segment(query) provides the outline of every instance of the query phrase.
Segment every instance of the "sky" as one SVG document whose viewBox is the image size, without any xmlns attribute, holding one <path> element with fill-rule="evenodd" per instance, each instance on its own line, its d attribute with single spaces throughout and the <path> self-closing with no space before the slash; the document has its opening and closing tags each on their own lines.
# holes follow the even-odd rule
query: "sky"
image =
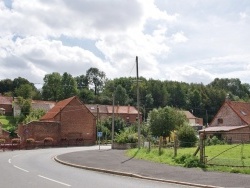
<svg viewBox="0 0 250 188">
<path fill-rule="evenodd" d="M 74 76 L 86 75 L 87 69 L 94 67 L 105 73 L 108 79 L 123 77 L 136 77 L 136 71 L 135 60 L 138 55 L 139 75 L 149 79 L 208 84 L 216 78 L 239 78 L 242 83 L 250 83 L 250 0 L 142 0 L 47 0 L 0 0 L 0 80 L 21 77 L 25 78 L 38 86 L 43 84 L 44 75 L 56 72 L 62 74 L 66 72 Z"/>
</svg>

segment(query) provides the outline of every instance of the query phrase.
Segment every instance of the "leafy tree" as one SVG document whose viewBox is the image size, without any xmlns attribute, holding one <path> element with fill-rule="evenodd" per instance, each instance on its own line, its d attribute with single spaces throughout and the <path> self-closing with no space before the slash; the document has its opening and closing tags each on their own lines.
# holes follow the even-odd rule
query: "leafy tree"
<svg viewBox="0 0 250 188">
<path fill-rule="evenodd" d="M 5 80 L 1 80 L 0 83 L 0 93 L 3 93 L 1 94 L 6 93 L 12 91 L 13 91 L 13 81 L 10 79 L 3 79 Z"/>
<path fill-rule="evenodd" d="M 153 136 L 161 136 L 165 137 L 170 136 L 171 131 L 180 126 L 186 121 L 184 114 L 180 113 L 174 108 L 167 106 L 163 108 L 153 109 L 149 114 L 149 123 L 151 131 Z"/>
<path fill-rule="evenodd" d="M 95 97 L 94 93 L 93 91 L 88 89 L 89 88 L 85 88 L 81 89 L 78 95 L 80 100 L 87 104 L 90 103 L 94 103 Z"/>
<path fill-rule="evenodd" d="M 179 127 L 178 132 L 177 130 L 178 139 L 180 142 L 180 147 L 191 147 L 195 146 L 198 139 L 196 135 L 195 129 L 191 127 L 191 126 L 187 124 L 183 124 L 183 125 Z"/>
<path fill-rule="evenodd" d="M 120 85 L 119 84 L 116 88 L 115 93 L 115 103 L 118 104 L 123 105 L 127 104 L 128 100 L 128 96 L 125 88 L 124 88 Z"/>
<path fill-rule="evenodd" d="M 100 69 L 95 68 L 91 68 L 87 70 L 86 77 L 88 78 L 89 84 L 93 84 L 94 86 L 94 94 L 96 95 L 101 91 L 102 91 L 104 85 L 106 81 L 106 76 L 104 72 L 99 70 Z"/>
<path fill-rule="evenodd" d="M 24 123 L 27 123 L 32 121 L 39 120 L 44 114 L 45 116 L 46 111 L 45 113 L 45 110 L 41 109 L 32 109 L 29 115 L 28 114 L 24 121 Z"/>
<path fill-rule="evenodd" d="M 77 85 L 76 80 L 72 77 L 73 76 L 65 72 L 62 76 L 61 81 L 61 92 L 62 90 L 60 98 L 63 99 L 64 99 L 77 95 L 78 90 L 77 89 Z"/>
<path fill-rule="evenodd" d="M 80 90 L 86 88 L 88 88 L 88 79 L 85 75 L 81 75 L 74 78 L 75 79 L 77 84 L 77 88 Z"/>
<path fill-rule="evenodd" d="M 44 80 L 44 84 L 42 88 L 42 96 L 44 100 L 48 100 L 57 101 L 61 99 L 61 82 L 62 78 L 60 74 L 56 72 L 51 73 L 53 74 L 49 74 L 45 75 Z"/>
<path fill-rule="evenodd" d="M 31 99 L 34 94 L 34 92 L 32 86 L 29 84 L 24 84 L 20 85 L 17 89 L 16 87 L 15 92 L 16 95 L 24 98 L 25 99 Z"/>
<path fill-rule="evenodd" d="M 25 99 L 22 97 L 17 97 L 16 100 L 15 105 L 18 105 L 19 106 L 21 110 L 21 114 L 25 116 L 25 117 L 30 113 L 31 109 L 31 99 Z"/>
</svg>

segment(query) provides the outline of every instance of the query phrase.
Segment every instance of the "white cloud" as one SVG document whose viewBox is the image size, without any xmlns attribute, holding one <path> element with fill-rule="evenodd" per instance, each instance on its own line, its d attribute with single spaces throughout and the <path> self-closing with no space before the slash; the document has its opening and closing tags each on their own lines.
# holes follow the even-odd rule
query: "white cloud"
<svg viewBox="0 0 250 188">
<path fill-rule="evenodd" d="M 40 82 L 45 74 L 55 72 L 67 72 L 75 76 L 85 73 L 91 67 L 96 67 L 105 72 L 108 78 L 112 78 L 124 76 L 135 76 L 135 70 L 131 71 L 135 61 L 135 56 L 139 56 L 139 75 L 147 78 L 162 79 L 170 79 L 187 82 L 200 82 L 209 83 L 213 78 L 218 77 L 232 76 L 241 78 L 250 83 L 250 78 L 247 77 L 250 59 L 249 54 L 250 29 L 249 14 L 250 2 L 240 3 L 229 0 L 215 1 L 200 1 L 192 0 L 188 3 L 184 0 L 173 1 L 169 0 L 163 1 L 155 0 L 136 0 L 132 1 L 114 0 L 100 1 L 102 0 L 82 1 L 52 0 L 48 1 L 36 0 L 31 1 L 27 0 L 13 0 L 11 6 L 7 7 L 0 0 L 0 79 L 9 78 L 15 78 L 19 76 L 26 77 L 33 81 Z M 91 40 L 92 48 L 87 42 Z"/>
</svg>

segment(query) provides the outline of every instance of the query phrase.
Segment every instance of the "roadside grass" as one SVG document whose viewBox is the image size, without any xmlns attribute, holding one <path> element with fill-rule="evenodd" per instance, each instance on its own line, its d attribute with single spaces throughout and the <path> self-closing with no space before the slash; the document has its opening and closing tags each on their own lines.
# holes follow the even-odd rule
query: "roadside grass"
<svg viewBox="0 0 250 188">
<path fill-rule="evenodd" d="M 207 163 L 204 170 L 211 171 L 220 171 L 224 172 L 237 173 L 250 174 L 250 144 L 234 144 L 230 145 L 218 145 L 206 146 L 205 152 Z M 174 157 L 174 148 L 166 148 L 162 149 L 161 155 L 159 155 L 159 149 L 154 147 L 149 152 L 147 148 L 137 149 L 133 149 L 127 150 L 127 155 L 131 157 L 135 157 L 136 158 L 170 165 L 179 166 L 185 166 L 182 164 L 178 164 Z M 193 155 L 197 148 L 193 147 L 191 148 L 178 148 L 177 153 L 177 157 L 175 158 L 180 158 L 181 156 L 188 155 Z M 195 156 L 199 157 L 199 153 Z"/>
</svg>

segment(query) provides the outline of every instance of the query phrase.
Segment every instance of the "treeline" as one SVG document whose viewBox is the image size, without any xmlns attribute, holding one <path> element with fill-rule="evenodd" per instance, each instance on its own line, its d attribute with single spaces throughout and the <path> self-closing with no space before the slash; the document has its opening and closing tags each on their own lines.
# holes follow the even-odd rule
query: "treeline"
<svg viewBox="0 0 250 188">
<path fill-rule="evenodd" d="M 137 100 L 136 77 L 124 77 L 112 79 L 107 79 L 106 74 L 98 69 L 96 68 L 90 68 L 85 74 L 75 77 L 66 72 L 62 75 L 56 72 L 45 75 L 43 85 L 41 89 L 37 89 L 33 83 L 24 78 L 18 77 L 13 80 L 9 79 L 0 80 L 0 93 L 3 95 L 16 97 L 20 96 L 26 99 L 29 99 L 59 101 L 70 97 L 76 95 L 86 104 L 112 104 L 112 96 L 114 95 L 116 105 L 128 105 L 128 104 L 136 106 Z M 150 79 L 139 77 L 139 86 L 140 110 L 146 119 L 149 111 L 155 108 L 169 106 L 191 111 L 195 116 L 203 118 L 205 123 L 209 123 L 227 97 L 232 100 L 249 102 L 250 96 L 250 84 L 242 84 L 240 80 L 236 78 L 228 79 L 221 79 L 217 78 L 209 84 L 205 85 L 201 83 L 193 83 L 189 84 L 184 82 L 170 81 L 165 80 L 165 81 Z"/>
</svg>

